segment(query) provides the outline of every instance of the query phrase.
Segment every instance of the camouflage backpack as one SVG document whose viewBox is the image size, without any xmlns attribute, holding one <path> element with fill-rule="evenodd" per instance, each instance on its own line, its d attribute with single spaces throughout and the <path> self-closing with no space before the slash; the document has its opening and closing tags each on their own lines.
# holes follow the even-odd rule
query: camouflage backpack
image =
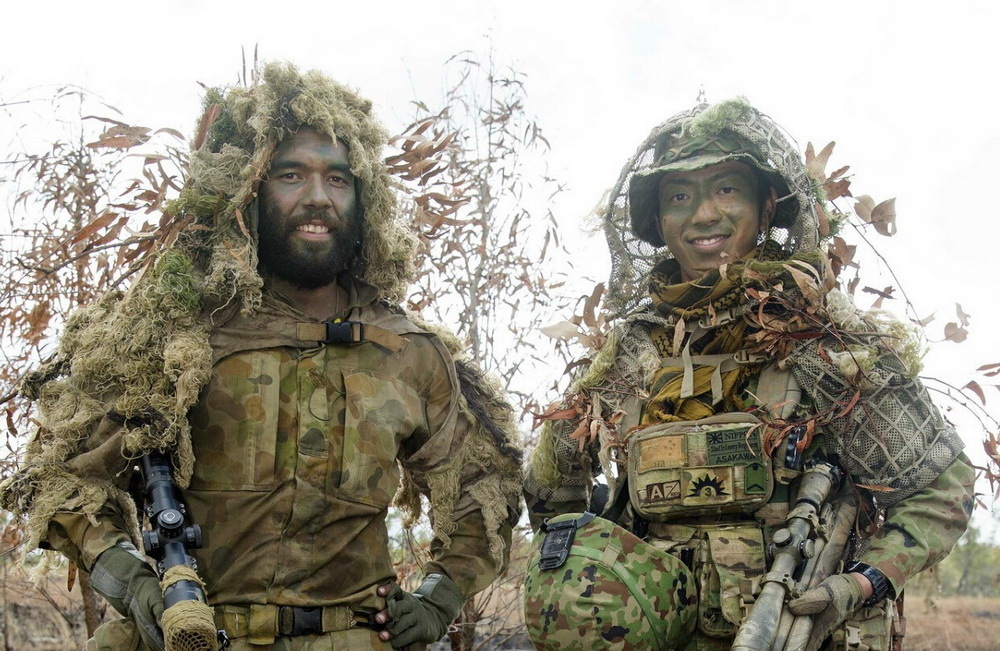
<svg viewBox="0 0 1000 651">
<path fill-rule="evenodd" d="M 525 619 L 529 635 L 537 649 L 583 650 L 600 649 L 671 649 L 683 647 L 695 628 L 697 596 L 693 576 L 680 560 L 656 549 L 624 529 L 591 513 L 571 513 L 555 517 L 546 522 L 535 542 L 535 551 L 527 569 L 525 584 Z"/>
</svg>

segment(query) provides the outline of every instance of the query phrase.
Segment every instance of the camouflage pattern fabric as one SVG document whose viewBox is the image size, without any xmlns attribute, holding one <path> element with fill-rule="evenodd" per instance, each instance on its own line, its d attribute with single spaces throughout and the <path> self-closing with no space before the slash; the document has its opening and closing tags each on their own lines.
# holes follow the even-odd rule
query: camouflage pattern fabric
<svg viewBox="0 0 1000 651">
<path fill-rule="evenodd" d="M 466 489 L 456 496 L 449 545 L 436 537 L 425 572 L 445 572 L 466 595 L 487 587 L 500 569 L 490 556 L 482 507 L 469 495 L 485 471 L 457 466 L 458 453 L 474 425 L 460 408 L 454 364 L 441 342 L 378 302 L 352 306 L 351 319 L 397 331 L 400 347 L 395 351 L 371 342 L 354 345 L 326 345 L 295 340 L 295 322 L 308 320 L 275 297 L 267 294 L 259 317 L 241 317 L 214 331 L 211 339 L 218 358 L 211 379 L 190 416 L 196 460 L 190 486 L 183 494 L 191 519 L 203 526 L 203 548 L 192 551 L 212 605 L 276 604 L 298 606 L 347 604 L 381 608 L 374 594 L 376 585 L 396 578 L 388 552 L 387 509 L 398 488 L 401 466 L 423 487 L 434 473 L 455 472 Z M 95 524 L 79 513 L 63 511 L 54 518 L 50 542 L 75 559 L 86 549 L 94 554 L 123 536 L 120 519 L 112 511 Z M 111 433 L 104 446 L 108 469 L 122 470 L 123 461 Z M 315 637 L 317 646 L 287 648 L 345 648 L 330 634 Z M 257 325 L 258 338 L 244 336 Z M 114 479 L 127 484 L 128 471 Z"/>
<path fill-rule="evenodd" d="M 908 578 L 943 559 L 965 529 L 970 516 L 975 473 L 965 455 L 961 454 L 926 487 L 886 508 L 884 524 L 869 538 L 860 540 L 852 557 L 881 570 L 899 594 Z M 555 466 L 562 473 L 557 484 L 548 484 L 537 478 L 535 464 L 529 465 L 525 481 L 525 495 L 531 521 L 536 530 L 543 519 L 586 508 L 586 489 L 566 493 L 562 486 L 589 486 L 601 470 L 596 462 L 598 441 L 590 442 L 582 452 L 577 452 L 577 441 L 568 438 L 577 423 L 557 420 L 552 425 L 552 436 L 568 443 L 554 446 L 560 455 Z M 716 562 L 717 578 L 702 571 L 695 574 L 701 582 L 698 593 L 700 615 L 697 627 L 686 648 L 694 650 L 729 648 L 738 619 L 734 605 L 739 596 L 733 589 L 741 579 L 752 579 L 760 573 L 760 568 L 752 570 L 737 560 L 720 570 Z M 699 569 L 699 554 L 707 563 L 712 557 L 707 545 L 697 541 L 702 538 L 695 527 L 654 522 L 650 525 L 649 542 L 667 551 L 685 546 L 695 549 L 695 569 Z M 630 365 L 615 363 L 597 390 L 620 391 L 622 386 L 634 386 L 635 377 L 617 373 Z M 650 330 L 662 324 L 652 315 L 644 328 L 642 313 L 629 317 L 627 336 L 648 342 Z M 776 519 L 767 516 L 782 498 L 787 500 L 788 491 L 776 491 L 770 502 L 755 515 L 760 522 L 756 528 L 766 536 L 769 530 L 764 523 Z M 820 432 L 802 455 L 806 458 L 829 454 L 827 438 L 838 434 Z M 772 458 L 776 473 L 782 470 L 783 454 L 779 453 Z M 687 539 L 675 532 L 669 535 L 664 527 L 687 528 Z M 880 627 L 869 623 L 863 628 L 884 639 Z M 628 348 L 619 343 L 621 350 L 650 347 L 641 341 Z M 722 574 L 727 574 L 728 591 L 723 593 Z M 573 475 L 562 478 L 571 467 Z M 559 498 L 565 493 L 572 498 L 564 500 Z M 750 386 L 757 386 L 755 376 Z M 908 387 L 895 387 L 900 392 Z"/>
<path fill-rule="evenodd" d="M 560 567 L 548 570 L 538 567 L 542 536 L 537 536 L 525 580 L 525 618 L 530 638 L 538 649 L 582 650 L 601 649 L 679 649 L 694 629 L 696 614 L 696 590 L 692 573 L 676 558 L 659 550 L 619 527 L 599 517 L 576 530 L 566 563 Z M 576 513 L 555 517 L 550 523 L 564 522 L 582 516 Z"/>
</svg>

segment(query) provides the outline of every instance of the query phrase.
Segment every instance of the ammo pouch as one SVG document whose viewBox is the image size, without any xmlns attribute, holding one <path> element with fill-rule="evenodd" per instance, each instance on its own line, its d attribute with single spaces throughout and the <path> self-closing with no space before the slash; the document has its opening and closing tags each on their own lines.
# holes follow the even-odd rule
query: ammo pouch
<svg viewBox="0 0 1000 651">
<path fill-rule="evenodd" d="M 895 600 L 886 599 L 874 605 L 861 608 L 835 630 L 831 636 L 829 650 L 834 651 L 889 651 L 894 648 L 894 642 L 901 642 L 904 633 Z"/>
<path fill-rule="evenodd" d="M 629 438 L 627 468 L 630 503 L 637 514 L 652 522 L 662 522 L 681 517 L 742 513 L 752 514 L 768 501 L 773 491 L 774 479 L 770 461 L 762 452 L 762 426 L 758 418 L 746 413 L 724 413 L 698 420 L 661 423 L 644 428 Z"/>
<path fill-rule="evenodd" d="M 766 571 L 764 535 L 761 526 L 755 522 L 738 522 L 729 524 L 695 525 L 651 523 L 649 544 L 687 561 L 694 573 L 698 592 L 697 628 L 708 637 L 724 638 L 733 636 L 746 614 L 745 605 L 756 584 Z"/>
</svg>

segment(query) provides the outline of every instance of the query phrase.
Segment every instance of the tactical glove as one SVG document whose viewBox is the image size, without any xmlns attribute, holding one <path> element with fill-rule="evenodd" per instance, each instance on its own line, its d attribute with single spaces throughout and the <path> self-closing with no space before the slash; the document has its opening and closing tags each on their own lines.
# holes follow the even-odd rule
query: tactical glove
<svg viewBox="0 0 1000 651">
<path fill-rule="evenodd" d="M 91 571 L 91 586 L 121 614 L 131 618 L 136 624 L 145 645 L 155 651 L 164 651 L 164 639 L 159 626 L 164 607 L 160 581 L 156 574 L 131 543 L 120 543 L 100 554 Z"/>
<path fill-rule="evenodd" d="M 395 583 L 386 597 L 389 620 L 385 626 L 391 634 L 390 642 L 394 648 L 404 647 L 415 642 L 434 643 L 446 634 L 450 624 L 459 613 L 465 601 L 465 597 L 451 579 L 444 574 L 432 573 L 426 577 L 418 589 L 411 594 L 404 591 Z"/>
<path fill-rule="evenodd" d="M 794 615 L 813 615 L 813 630 L 806 651 L 816 651 L 837 626 L 856 611 L 864 602 L 861 585 L 855 578 L 847 574 L 837 574 L 827 578 L 817 586 L 807 591 L 800 597 L 789 602 L 787 607 Z"/>
</svg>

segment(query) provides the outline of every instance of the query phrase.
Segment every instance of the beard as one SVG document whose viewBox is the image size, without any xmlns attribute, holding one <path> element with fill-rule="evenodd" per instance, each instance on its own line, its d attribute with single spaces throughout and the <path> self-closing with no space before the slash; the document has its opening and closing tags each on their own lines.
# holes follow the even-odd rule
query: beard
<svg viewBox="0 0 1000 651">
<path fill-rule="evenodd" d="M 303 289 L 314 289 L 328 285 L 360 255 L 362 236 L 362 213 L 356 201 L 339 217 L 334 218 L 326 211 L 309 211 L 292 219 L 279 214 L 277 208 L 265 200 L 261 204 L 258 232 L 258 255 L 261 271 L 271 276 L 281 278 Z M 330 230 L 331 240 L 318 242 L 305 241 L 294 238 L 298 225 L 315 220 L 321 220 Z"/>
</svg>

